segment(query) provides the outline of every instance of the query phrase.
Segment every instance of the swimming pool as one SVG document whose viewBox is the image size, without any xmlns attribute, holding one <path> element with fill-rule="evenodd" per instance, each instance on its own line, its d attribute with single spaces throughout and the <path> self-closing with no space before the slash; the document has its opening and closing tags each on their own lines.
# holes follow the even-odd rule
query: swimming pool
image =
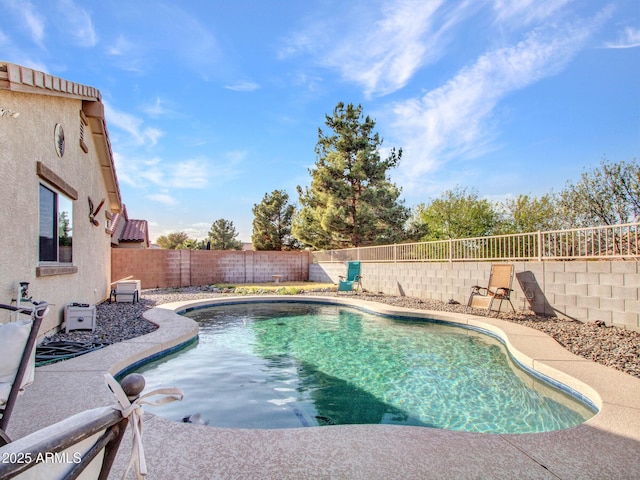
<svg viewBox="0 0 640 480">
<path fill-rule="evenodd" d="M 472 330 L 424 320 L 387 317 L 337 305 L 271 302 L 225 305 L 191 311 L 186 314 L 200 323 L 200 339 L 197 345 L 158 360 L 138 370 L 146 376 L 149 387 L 172 384 L 185 390 L 185 400 L 161 407 L 145 407 L 148 411 L 176 420 L 196 414 L 214 426 L 245 428 L 287 428 L 334 424 L 377 423 L 424 426 L 485 433 L 527 433 L 562 429 L 582 423 L 593 415 L 594 411 L 565 393 L 533 378 L 512 361 L 502 344 L 492 337 Z"/>
</svg>

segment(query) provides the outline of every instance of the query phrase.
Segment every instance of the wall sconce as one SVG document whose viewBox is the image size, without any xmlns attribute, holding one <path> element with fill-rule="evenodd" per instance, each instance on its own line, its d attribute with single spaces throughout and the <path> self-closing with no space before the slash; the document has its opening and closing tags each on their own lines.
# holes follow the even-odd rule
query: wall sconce
<svg viewBox="0 0 640 480">
<path fill-rule="evenodd" d="M 0 107 L 0 117 L 8 117 L 15 118 L 19 117 L 20 113 L 9 109 L 6 109 L 2 107 Z"/>
</svg>

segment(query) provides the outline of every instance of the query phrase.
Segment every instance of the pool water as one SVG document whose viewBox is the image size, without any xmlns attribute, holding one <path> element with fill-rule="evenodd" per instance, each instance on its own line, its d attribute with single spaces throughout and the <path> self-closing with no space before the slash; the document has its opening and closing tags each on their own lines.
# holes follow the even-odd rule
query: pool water
<svg viewBox="0 0 640 480">
<path fill-rule="evenodd" d="M 512 362 L 503 345 L 492 337 L 472 330 L 424 320 L 385 317 L 341 306 L 293 302 L 282 302 L 226 305 L 194 310 L 185 314 L 201 324 L 198 344 L 137 369 L 146 377 L 148 387 L 175 386 L 184 390 L 185 400 L 158 407 L 144 407 L 147 411 L 176 420 L 195 414 L 212 426 L 243 428 L 284 428 L 352 424 L 390 424 L 424 426 L 463 431 L 493 433 L 527 433 L 557 430 L 577 425 L 592 417 L 595 412 L 574 398 L 529 375 Z"/>
</svg>

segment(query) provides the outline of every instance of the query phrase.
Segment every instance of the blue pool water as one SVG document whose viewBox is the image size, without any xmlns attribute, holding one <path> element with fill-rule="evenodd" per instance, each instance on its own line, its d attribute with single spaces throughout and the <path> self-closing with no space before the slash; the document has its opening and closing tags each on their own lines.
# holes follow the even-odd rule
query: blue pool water
<svg viewBox="0 0 640 480">
<path fill-rule="evenodd" d="M 556 430 L 578 425 L 595 413 L 572 397 L 532 377 L 513 363 L 502 344 L 490 336 L 471 330 L 429 321 L 386 317 L 340 306 L 292 302 L 288 303 L 248 303 L 193 310 L 185 314 L 200 323 L 199 343 L 138 369 L 146 377 L 148 387 L 175 386 L 184 389 L 185 400 L 160 407 L 144 407 L 148 411 L 176 420 L 196 414 L 213 426 L 244 428 L 284 428 L 346 424 L 393 424 L 422 426 L 484 433 L 526 433 Z"/>
</svg>

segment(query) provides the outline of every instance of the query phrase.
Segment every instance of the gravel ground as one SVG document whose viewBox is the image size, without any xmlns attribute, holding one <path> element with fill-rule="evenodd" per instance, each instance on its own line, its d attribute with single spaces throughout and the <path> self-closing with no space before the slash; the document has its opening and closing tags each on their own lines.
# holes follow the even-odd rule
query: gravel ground
<svg viewBox="0 0 640 480">
<path fill-rule="evenodd" d="M 584 323 L 552 317 L 538 316 L 525 312 L 499 314 L 501 319 L 525 325 L 545 332 L 573 353 L 640 378 L 640 332 L 592 323 Z M 59 341 L 92 341 L 110 344 L 149 333 L 158 327 L 142 318 L 142 313 L 146 310 L 160 304 L 178 301 L 201 299 L 229 295 L 232 291 L 222 291 L 214 287 L 190 287 L 179 289 L 164 289 L 142 290 L 140 301 L 136 304 L 122 303 L 104 303 L 97 305 L 97 318 L 94 332 L 76 330 L 68 333 L 60 332 L 44 342 Z M 360 299 L 411 308 L 463 313 L 464 305 L 414 298 L 368 293 L 359 293 Z M 315 292 L 307 292 L 314 295 L 335 295 L 334 292 Z"/>
</svg>

